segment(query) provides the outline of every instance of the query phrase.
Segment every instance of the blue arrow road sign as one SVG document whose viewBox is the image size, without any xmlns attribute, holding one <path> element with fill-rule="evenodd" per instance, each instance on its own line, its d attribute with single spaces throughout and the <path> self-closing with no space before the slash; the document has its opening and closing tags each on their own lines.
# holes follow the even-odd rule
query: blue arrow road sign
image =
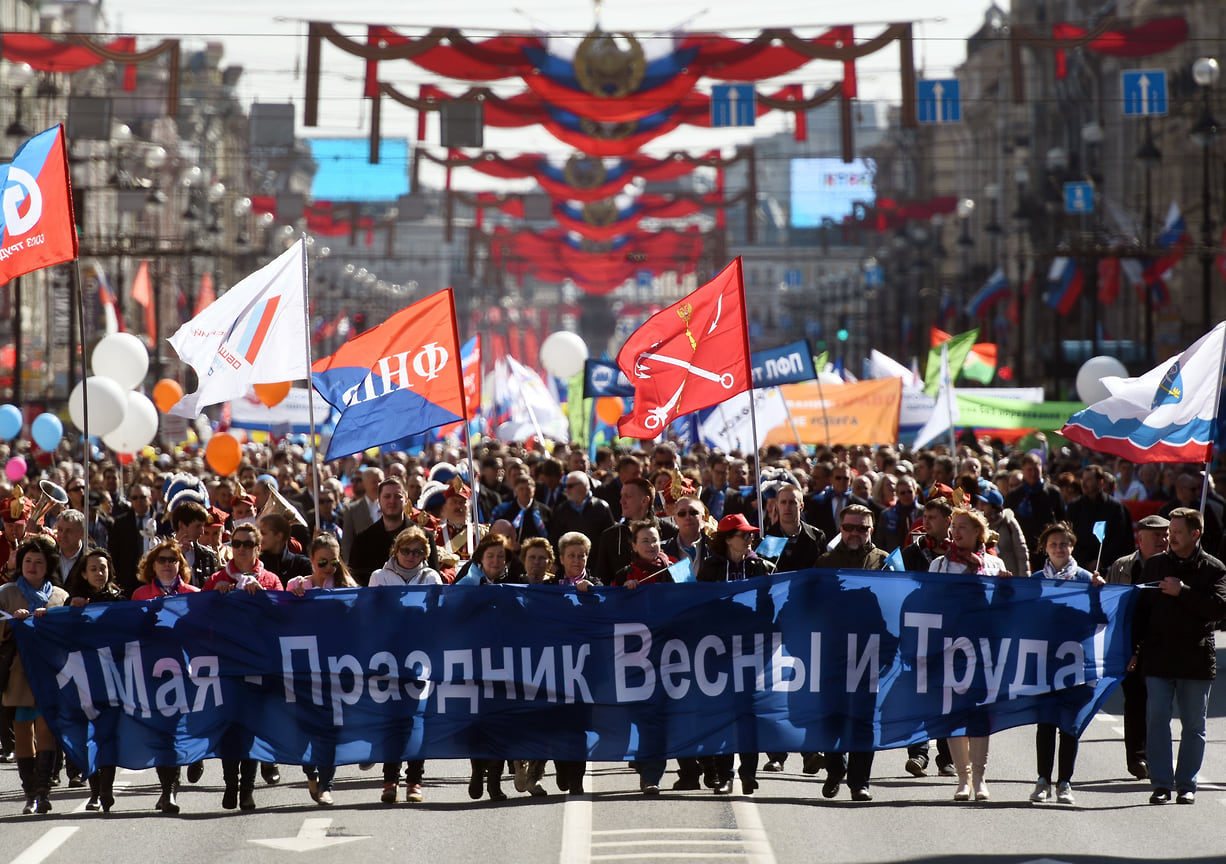
<svg viewBox="0 0 1226 864">
<path fill-rule="evenodd" d="M 1095 210 L 1094 189 L 1090 182 L 1066 182 L 1064 186 L 1065 200 L 1065 212 L 1071 214 L 1086 214 L 1091 213 Z"/>
<path fill-rule="evenodd" d="M 1167 79 L 1165 70 L 1148 70 L 1121 71 L 1121 86 L 1125 116 L 1163 116 L 1168 113 L 1167 90 Z"/>
<path fill-rule="evenodd" d="M 917 101 L 918 121 L 923 124 L 961 123 L 960 82 L 956 79 L 935 79 L 917 81 Z"/>
<path fill-rule="evenodd" d="M 724 85 L 713 85 L 711 93 L 711 126 L 716 127 L 754 126 L 756 115 L 756 98 L 753 84 L 726 84 Z"/>
</svg>

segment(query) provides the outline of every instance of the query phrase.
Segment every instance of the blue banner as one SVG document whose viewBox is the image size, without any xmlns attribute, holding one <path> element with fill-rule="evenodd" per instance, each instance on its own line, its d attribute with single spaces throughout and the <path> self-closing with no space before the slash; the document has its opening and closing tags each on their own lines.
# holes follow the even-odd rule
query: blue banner
<svg viewBox="0 0 1226 864">
<path fill-rule="evenodd" d="M 751 356 L 754 388 L 761 388 L 812 380 L 817 377 L 809 344 L 806 340 L 799 340 L 780 347 L 753 352 Z"/>
<path fill-rule="evenodd" d="M 632 591 L 607 587 L 582 594 L 562 587 L 444 586 L 317 591 L 300 598 L 283 592 L 193 595 L 50 610 L 43 618 L 11 623 L 39 705 L 73 761 L 81 766 L 183 764 L 207 757 L 248 757 L 288 764 L 339 764 L 456 757 L 624 760 L 740 752 L 889 749 L 934 737 L 988 732 L 1045 721 L 1078 735 L 1122 676 L 1129 657 L 1133 588 L 1021 578 L 998 580 L 937 574 L 812 570 L 734 583 L 658 585 Z"/>
<path fill-rule="evenodd" d="M 621 397 L 634 397 L 634 386 L 614 362 L 605 360 L 587 359 L 585 363 L 583 398 L 595 398 L 612 396 Z"/>
</svg>

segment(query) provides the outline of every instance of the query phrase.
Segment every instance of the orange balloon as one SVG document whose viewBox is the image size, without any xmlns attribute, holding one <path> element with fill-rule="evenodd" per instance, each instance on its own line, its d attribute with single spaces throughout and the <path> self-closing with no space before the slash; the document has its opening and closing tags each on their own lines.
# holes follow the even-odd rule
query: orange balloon
<svg viewBox="0 0 1226 864">
<path fill-rule="evenodd" d="M 625 406 L 624 401 L 621 397 L 598 397 L 596 404 L 596 414 L 599 420 L 608 425 L 615 426 L 624 413 Z"/>
<path fill-rule="evenodd" d="M 287 381 L 274 383 L 254 384 L 253 388 L 256 395 L 263 404 L 270 408 L 276 406 L 286 398 L 290 391 L 292 382 Z"/>
<path fill-rule="evenodd" d="M 206 461 L 211 469 L 219 475 L 226 476 L 236 472 L 241 462 L 242 456 L 241 447 L 237 439 L 227 433 L 217 433 L 209 440 L 205 453 Z"/>
<path fill-rule="evenodd" d="M 152 392 L 152 400 L 159 411 L 166 413 L 183 397 L 184 393 L 180 384 L 174 379 L 165 378 L 159 380 L 154 386 Z"/>
</svg>

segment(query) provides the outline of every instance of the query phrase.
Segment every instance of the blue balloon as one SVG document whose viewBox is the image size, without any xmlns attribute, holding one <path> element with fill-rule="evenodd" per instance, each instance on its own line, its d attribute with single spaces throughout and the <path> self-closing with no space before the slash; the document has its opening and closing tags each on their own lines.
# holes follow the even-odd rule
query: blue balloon
<svg viewBox="0 0 1226 864">
<path fill-rule="evenodd" d="M 0 439 L 10 440 L 16 437 L 22 432 L 23 418 L 20 409 L 11 404 L 0 405 Z"/>
<path fill-rule="evenodd" d="M 52 452 L 58 447 L 63 437 L 63 425 L 58 417 L 50 413 L 43 413 L 36 417 L 31 425 L 31 435 L 35 443 L 41 448 L 46 451 Z"/>
</svg>

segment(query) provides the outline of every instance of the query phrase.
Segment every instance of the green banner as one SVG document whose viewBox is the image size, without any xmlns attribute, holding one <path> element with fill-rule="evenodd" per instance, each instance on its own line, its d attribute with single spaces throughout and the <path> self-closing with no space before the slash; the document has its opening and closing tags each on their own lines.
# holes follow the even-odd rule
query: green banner
<svg viewBox="0 0 1226 864">
<path fill-rule="evenodd" d="M 1033 428 L 1042 431 L 1053 431 L 1062 428 L 1073 414 L 1085 408 L 1085 403 L 1079 402 L 1047 401 L 1038 403 L 978 396 L 969 396 L 958 392 L 959 427 L 967 426 L 1002 429 L 1020 429 Z"/>
<path fill-rule="evenodd" d="M 567 413 L 571 434 L 571 439 L 586 447 L 588 443 L 589 431 L 591 400 L 584 400 L 583 395 L 583 387 L 584 375 L 582 371 L 568 380 Z"/>
</svg>

